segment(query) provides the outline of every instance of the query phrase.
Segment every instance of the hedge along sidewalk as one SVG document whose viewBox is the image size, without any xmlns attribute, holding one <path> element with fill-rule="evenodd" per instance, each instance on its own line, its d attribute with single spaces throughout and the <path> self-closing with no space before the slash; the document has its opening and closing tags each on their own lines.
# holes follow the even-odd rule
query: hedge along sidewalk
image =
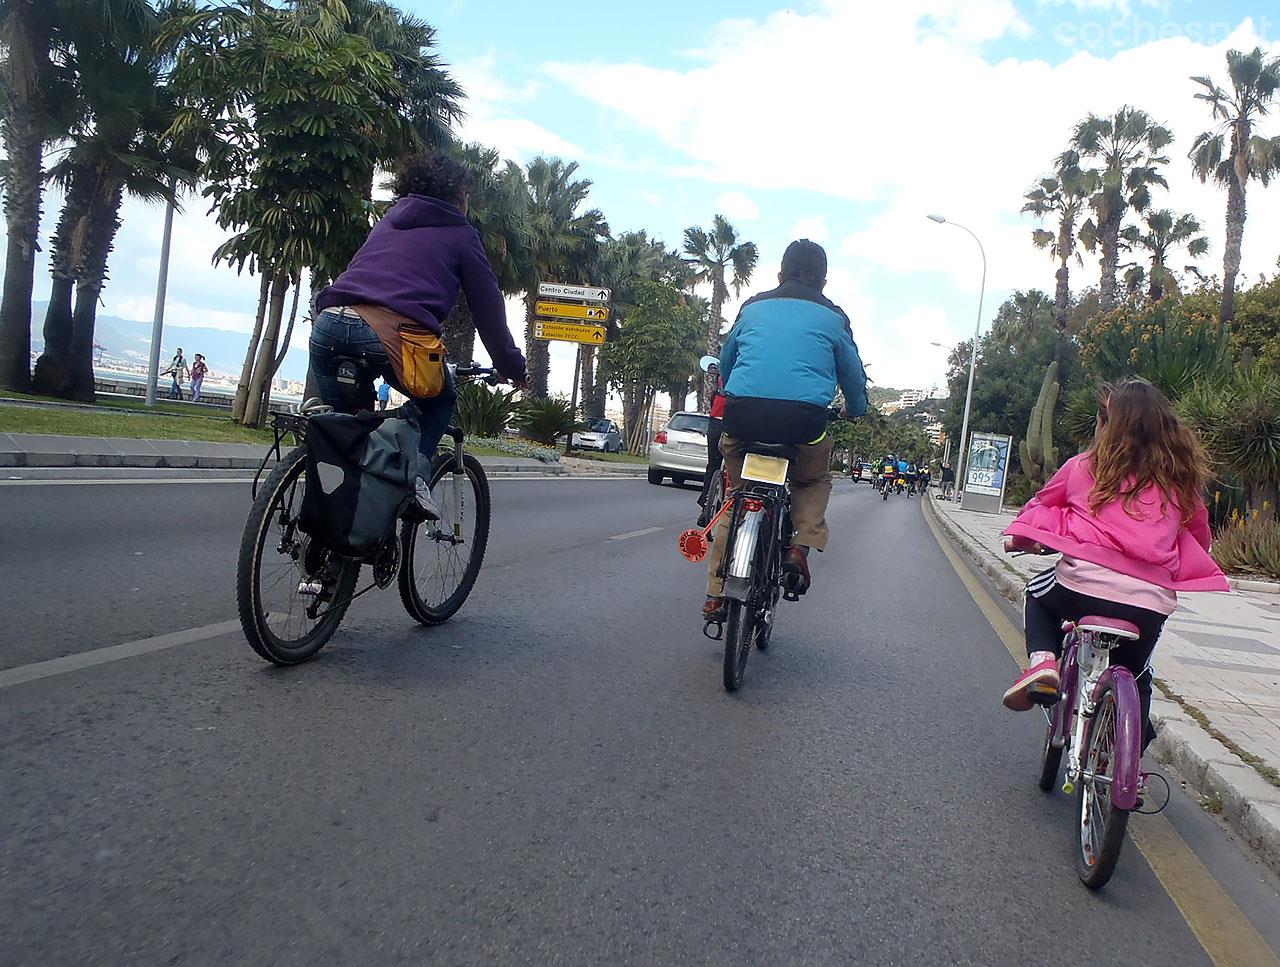
<svg viewBox="0 0 1280 967">
<path fill-rule="evenodd" d="M 1168 620 L 1153 659 L 1157 688 L 1151 716 L 1160 734 L 1153 748 L 1158 759 L 1172 763 L 1210 810 L 1219 813 L 1274 871 L 1280 873 L 1280 644 L 1280 594 L 1234 589 L 1230 594 L 1179 593 L 1179 610 Z M 1004 596 L 1020 606 L 1026 580 L 1051 565 L 1055 558 L 1004 555 L 1002 533 L 1014 514 L 985 514 L 961 510 L 956 503 L 930 499 L 926 508 L 946 534 L 986 573 Z M 993 683 L 993 697 L 1003 684 Z"/>
</svg>

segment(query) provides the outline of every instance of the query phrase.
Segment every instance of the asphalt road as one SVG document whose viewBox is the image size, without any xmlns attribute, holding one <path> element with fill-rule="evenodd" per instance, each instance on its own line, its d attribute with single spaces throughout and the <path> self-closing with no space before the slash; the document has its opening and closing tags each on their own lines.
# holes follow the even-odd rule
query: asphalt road
<svg viewBox="0 0 1280 967">
<path fill-rule="evenodd" d="M 679 558 L 674 538 L 692 517 L 694 492 L 633 481 L 497 480 L 491 551 L 471 601 L 449 625 L 421 630 L 405 617 L 393 590 L 362 597 L 318 661 L 283 671 L 260 662 L 236 632 L 0 689 L 0 960 L 11 964 L 700 963 L 1210 963 L 1178 905 L 1182 885 L 1162 883 L 1131 843 L 1110 886 L 1095 896 L 1074 879 L 1069 803 L 1035 789 L 1040 728 L 997 703 L 1013 663 L 927 529 L 916 500 L 874 500 L 869 487 L 838 483 L 830 515 L 835 546 L 815 560 L 815 590 L 780 612 L 772 651 L 752 657 L 745 688 L 731 697 L 720 686 L 720 647 L 699 635 L 704 570 Z M 0 486 L 1 669 L 234 619 L 232 565 L 249 493 L 243 482 Z M 1171 810 L 1178 833 L 1276 948 L 1275 888 L 1212 820 L 1181 796 Z"/>
</svg>

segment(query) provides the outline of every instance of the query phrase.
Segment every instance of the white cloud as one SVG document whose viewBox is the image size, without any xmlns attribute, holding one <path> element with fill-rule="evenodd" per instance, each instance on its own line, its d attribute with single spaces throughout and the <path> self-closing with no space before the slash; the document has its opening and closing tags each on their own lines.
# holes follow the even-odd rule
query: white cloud
<svg viewBox="0 0 1280 967">
<path fill-rule="evenodd" d="M 459 127 L 459 133 L 464 141 L 475 141 L 497 149 L 505 156 L 524 163 L 541 154 L 554 155 L 581 159 L 584 154 L 581 148 L 540 125 L 519 116 L 522 105 L 539 95 L 540 85 L 532 81 L 519 87 L 511 87 L 495 73 L 495 55 L 490 53 L 481 58 L 456 64 L 450 69 L 468 95 L 465 104 L 467 116 Z"/>
<path fill-rule="evenodd" d="M 812 216 L 799 219 L 788 235 L 792 239 L 806 238 L 818 242 L 825 242 L 829 237 L 829 230 L 824 216 Z"/>
<path fill-rule="evenodd" d="M 744 221 L 753 220 L 759 217 L 759 206 L 745 194 L 739 191 L 722 193 L 715 202 L 716 211 L 726 216 L 731 220 Z"/>
</svg>

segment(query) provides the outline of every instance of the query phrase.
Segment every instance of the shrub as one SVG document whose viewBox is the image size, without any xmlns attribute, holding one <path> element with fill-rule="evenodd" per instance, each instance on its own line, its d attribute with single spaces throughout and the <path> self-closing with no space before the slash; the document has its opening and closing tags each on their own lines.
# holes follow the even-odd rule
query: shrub
<svg viewBox="0 0 1280 967">
<path fill-rule="evenodd" d="M 555 447 L 559 439 L 586 429 L 586 424 L 578 420 L 569 402 L 563 399 L 550 398 L 526 400 L 519 405 L 515 421 L 527 436 L 544 445 Z"/>
<path fill-rule="evenodd" d="M 1245 515 L 1233 514 L 1227 524 L 1216 533 L 1212 548 L 1212 555 L 1224 571 L 1240 573 L 1258 574 L 1280 579 L 1280 523 L 1266 515 L 1255 512 Z"/>
<path fill-rule="evenodd" d="M 472 382 L 464 385 L 458 389 L 455 417 L 459 426 L 468 436 L 481 437 L 497 437 L 501 435 L 517 411 L 519 404 L 515 399 L 516 390 L 504 391 L 500 389 L 490 389 L 483 384 Z"/>
<path fill-rule="evenodd" d="M 467 444 L 480 446 L 513 456 L 531 458 L 547 463 L 554 463 L 559 462 L 559 454 L 553 450 L 528 441 L 503 437 L 468 437 Z"/>
</svg>

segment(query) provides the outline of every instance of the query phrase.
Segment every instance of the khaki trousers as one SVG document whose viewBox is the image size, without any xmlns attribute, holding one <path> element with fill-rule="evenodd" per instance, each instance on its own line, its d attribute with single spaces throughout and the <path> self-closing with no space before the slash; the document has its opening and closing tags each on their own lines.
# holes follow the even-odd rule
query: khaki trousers
<svg viewBox="0 0 1280 967">
<path fill-rule="evenodd" d="M 791 466 L 789 476 L 792 497 L 793 543 L 823 550 L 830 534 L 824 517 L 832 489 L 830 463 L 834 442 L 829 433 L 817 443 L 798 445 L 796 461 Z M 721 596 L 724 581 L 717 576 L 728 537 L 730 513 L 726 513 L 718 522 L 710 552 L 707 594 L 713 597 Z M 720 440 L 729 491 L 736 491 L 741 485 L 741 474 L 745 455 L 741 443 L 725 433 Z"/>
</svg>

